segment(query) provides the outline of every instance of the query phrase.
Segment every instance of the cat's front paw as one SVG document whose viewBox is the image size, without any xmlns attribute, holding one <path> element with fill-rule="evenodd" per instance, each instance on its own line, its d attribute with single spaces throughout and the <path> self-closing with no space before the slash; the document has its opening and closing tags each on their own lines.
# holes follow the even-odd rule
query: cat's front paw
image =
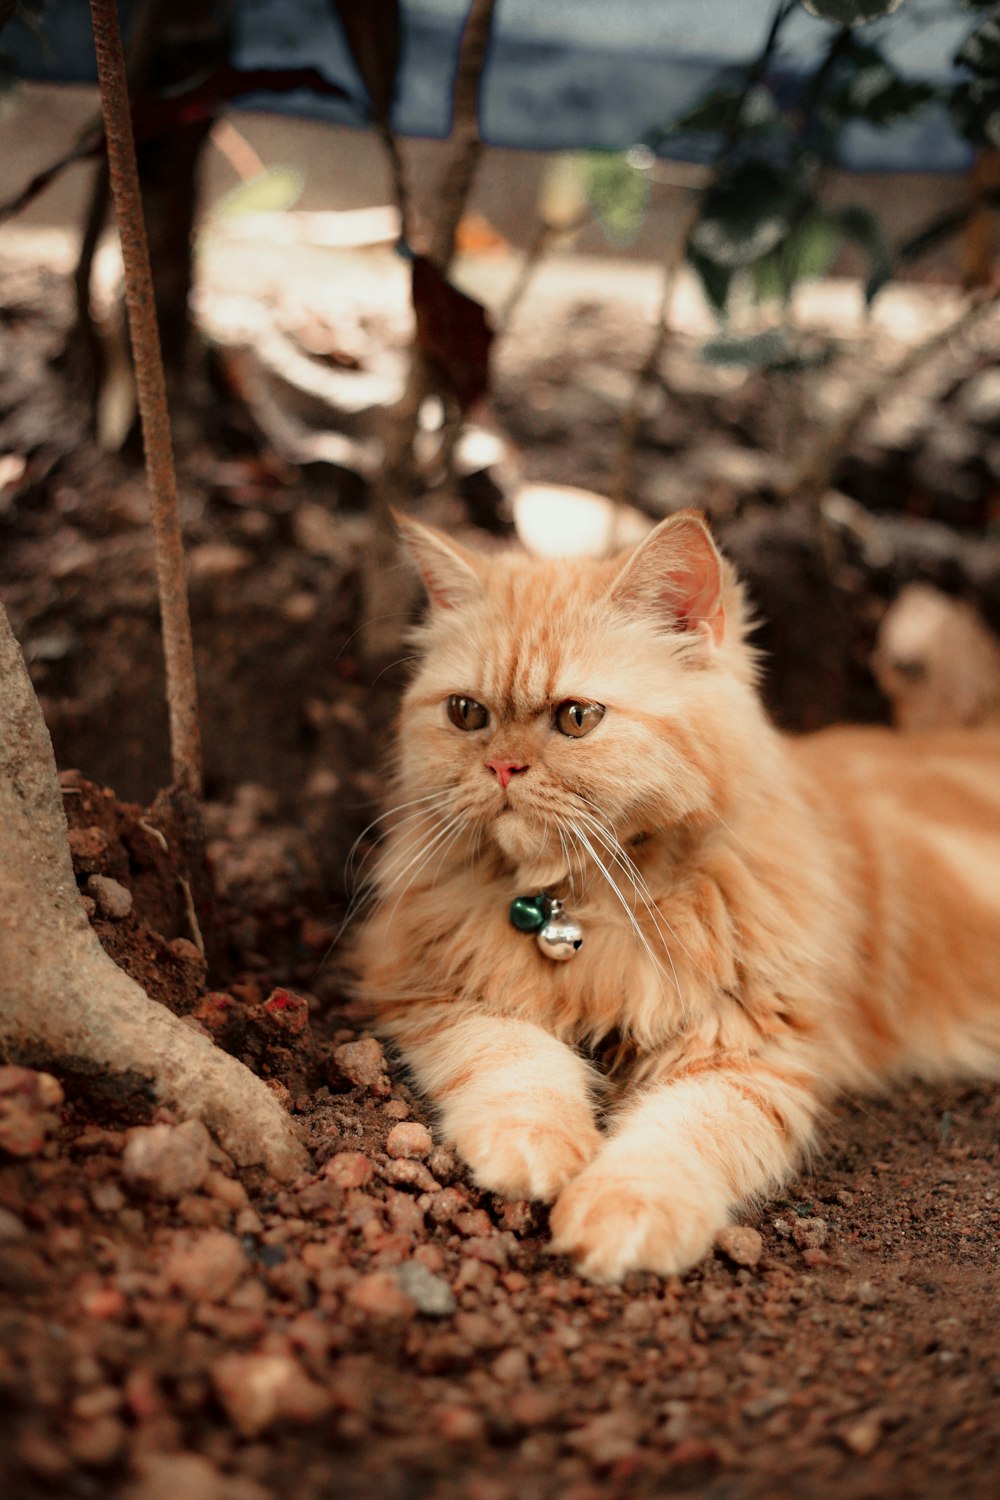
<svg viewBox="0 0 1000 1500">
<path fill-rule="evenodd" d="M 618 1282 L 630 1271 L 651 1271 L 665 1276 L 684 1272 L 710 1251 L 716 1232 L 726 1223 L 726 1206 L 714 1181 L 699 1184 L 696 1173 L 686 1170 L 676 1174 L 672 1185 L 670 1168 L 656 1174 L 615 1169 L 597 1162 L 571 1182 L 559 1197 L 551 1213 L 552 1251 L 574 1257 L 580 1273 L 598 1282 Z"/>
<path fill-rule="evenodd" d="M 575 1130 L 537 1119 L 514 1119 L 468 1127 L 455 1138 L 458 1150 L 470 1167 L 477 1185 L 507 1198 L 551 1201 L 593 1159 L 602 1140 L 591 1121 L 582 1122 Z"/>
</svg>

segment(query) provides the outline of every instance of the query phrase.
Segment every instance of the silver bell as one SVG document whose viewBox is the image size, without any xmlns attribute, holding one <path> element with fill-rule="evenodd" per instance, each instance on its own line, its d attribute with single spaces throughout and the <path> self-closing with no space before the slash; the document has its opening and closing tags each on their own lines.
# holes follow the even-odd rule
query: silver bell
<svg viewBox="0 0 1000 1500">
<path fill-rule="evenodd" d="M 583 931 L 579 923 L 573 918 L 564 914 L 561 909 L 561 903 L 553 902 L 553 909 L 543 927 L 537 932 L 536 939 L 539 949 L 550 959 L 562 962 L 574 957 L 582 945 L 583 939 Z"/>
</svg>

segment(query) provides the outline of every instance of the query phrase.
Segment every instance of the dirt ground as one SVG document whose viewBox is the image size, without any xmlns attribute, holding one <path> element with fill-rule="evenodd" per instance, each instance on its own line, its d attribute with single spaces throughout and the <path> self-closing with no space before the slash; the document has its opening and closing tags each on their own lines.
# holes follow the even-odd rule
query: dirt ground
<svg viewBox="0 0 1000 1500">
<path fill-rule="evenodd" d="M 882 1099 L 844 1099 L 830 1115 L 820 1151 L 790 1188 L 684 1278 L 630 1277 L 624 1288 L 595 1289 L 546 1252 L 546 1210 L 480 1194 L 345 996 L 331 946 L 345 908 L 347 850 L 375 813 L 396 685 L 371 682 L 357 649 L 358 563 L 366 532 L 358 479 L 341 468 L 264 458 L 218 409 L 182 441 L 182 487 L 206 742 L 208 859 L 215 892 L 209 966 L 194 944 L 168 828 L 152 799 L 168 775 L 157 623 L 143 481 L 128 459 L 98 455 L 51 363 L 70 313 L 65 277 L 46 258 L 9 255 L 1 270 L 0 450 L 19 458 L 0 486 L 0 586 L 53 732 L 80 891 L 106 949 L 158 999 L 264 1075 L 298 1117 L 315 1169 L 285 1187 L 234 1166 L 202 1132 L 132 1100 L 0 1067 L 0 1493 L 11 1499 L 124 1496 L 131 1500 L 311 1500 L 332 1494 L 393 1500 L 592 1500 L 684 1493 L 726 1500 L 991 1495 L 1000 1463 L 1000 1362 L 994 1314 L 1000 1228 L 1000 1093 L 990 1085 L 912 1086 Z M 842 464 L 840 488 L 899 517 L 947 521 L 965 542 L 874 556 L 851 542 L 834 558 L 809 517 L 789 516 L 768 503 L 801 399 L 798 389 L 704 372 L 690 336 L 671 349 L 637 455 L 637 498 L 654 514 L 697 497 L 745 568 L 767 624 L 770 704 L 786 728 L 885 715 L 866 658 L 884 601 L 913 574 L 944 575 L 989 610 L 995 581 L 983 537 L 998 512 L 1000 435 L 996 329 L 945 358 L 900 418 L 887 408 Z M 498 362 L 498 419 L 531 478 L 596 484 L 605 479 L 645 333 L 637 306 L 577 293 L 516 324 Z M 317 318 L 341 367 L 376 373 L 401 357 L 399 309 L 338 286 L 343 324 Z M 475 474 L 437 513 L 468 526 L 485 491 Z M 856 359 L 868 370 L 893 356 L 883 337 L 859 334 Z M 276 295 L 273 321 L 292 316 Z"/>
</svg>

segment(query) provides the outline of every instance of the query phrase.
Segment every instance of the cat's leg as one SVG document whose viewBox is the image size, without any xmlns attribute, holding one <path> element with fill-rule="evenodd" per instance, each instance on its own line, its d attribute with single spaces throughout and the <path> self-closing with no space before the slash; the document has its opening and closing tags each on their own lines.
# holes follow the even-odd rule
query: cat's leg
<svg viewBox="0 0 1000 1500">
<path fill-rule="evenodd" d="M 648 1270 L 667 1275 L 683 1271 L 705 1255 L 738 1204 L 772 1189 L 785 1178 L 811 1136 L 817 1103 L 810 1078 L 748 1059 L 737 1068 L 723 1064 L 652 1085 L 624 1110 L 599 1154 L 560 1196 L 552 1212 L 553 1250 L 573 1254 L 584 1273 L 597 1280 L 618 1280 L 631 1270 Z"/>
<path fill-rule="evenodd" d="M 512 1018 L 482 1015 L 437 1016 L 396 1030 L 395 1037 L 417 1082 L 437 1108 L 442 1133 L 454 1143 L 480 1186 L 512 1198 L 551 1200 L 593 1157 L 601 1141 L 594 1119 L 595 1073 L 578 1053 L 538 1026 Z"/>
</svg>

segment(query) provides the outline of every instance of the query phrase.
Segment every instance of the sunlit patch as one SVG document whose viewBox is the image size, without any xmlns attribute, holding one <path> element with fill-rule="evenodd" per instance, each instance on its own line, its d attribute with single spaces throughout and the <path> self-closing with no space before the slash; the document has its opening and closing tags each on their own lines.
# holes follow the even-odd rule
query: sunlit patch
<svg viewBox="0 0 1000 1500">
<path fill-rule="evenodd" d="M 630 506 L 619 506 L 597 493 L 570 486 L 527 484 L 516 493 L 512 502 L 516 533 L 526 550 L 537 557 L 604 556 L 640 542 L 652 527 L 649 519 Z"/>
</svg>

